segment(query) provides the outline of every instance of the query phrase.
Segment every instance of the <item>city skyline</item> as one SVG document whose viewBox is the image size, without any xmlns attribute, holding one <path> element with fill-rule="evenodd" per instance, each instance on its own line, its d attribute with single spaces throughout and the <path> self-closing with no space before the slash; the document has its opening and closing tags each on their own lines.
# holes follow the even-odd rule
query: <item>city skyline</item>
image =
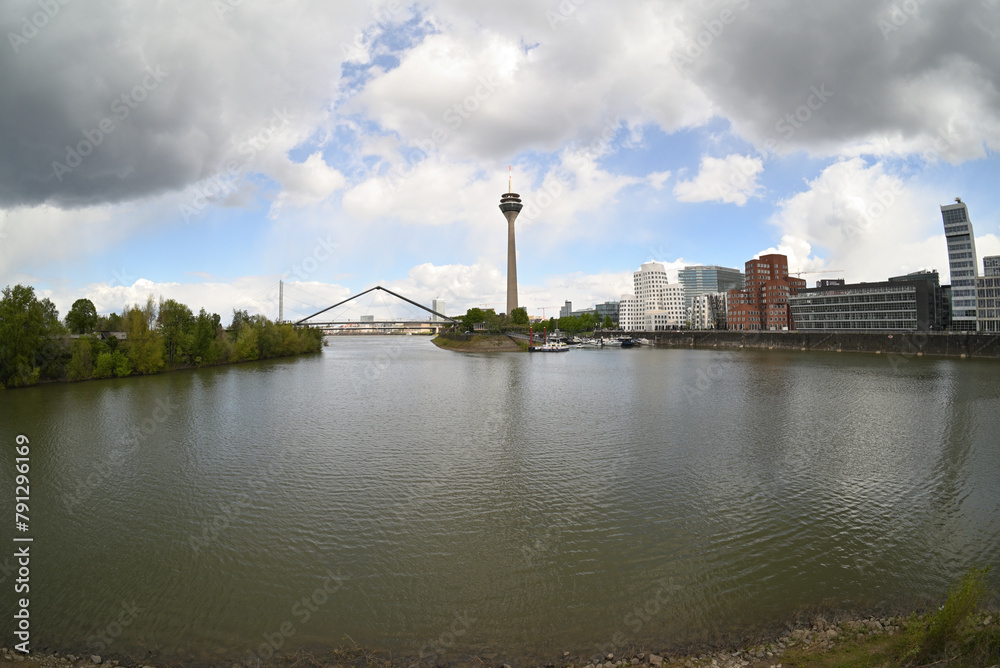
<svg viewBox="0 0 1000 668">
<path fill-rule="evenodd" d="M 470 7 L 439 0 L 414 6 L 394 2 L 325 7 L 179 3 L 153 7 L 105 4 L 81 19 L 82 6 L 64 5 L 41 26 L 30 25 L 39 5 L 18 0 L 0 9 L 8 50 L 0 63 L 5 79 L 0 198 L 0 285 L 30 284 L 65 313 L 76 298 L 89 297 L 103 313 L 159 295 L 228 316 L 234 306 L 258 303 L 276 317 L 278 281 L 285 280 L 285 315 L 307 314 L 378 284 L 427 303 L 441 297 L 455 313 L 485 303 L 505 311 L 506 246 L 495 208 L 505 163 L 519 172 L 521 250 L 517 254 L 519 303 L 533 315 L 567 300 L 591 306 L 632 291 L 632 273 L 645 261 L 663 262 L 672 283 L 685 265 L 743 266 L 748 257 L 785 253 L 792 273 L 830 270 L 854 283 L 934 268 L 948 284 L 948 252 L 938 208 L 960 196 L 971 208 L 979 256 L 1000 255 L 998 74 L 1000 21 L 991 3 L 934 2 L 908 14 L 857 0 L 831 6 L 735 1 L 620 6 L 598 1 Z M 164 36 L 181 27 L 191 35 L 183 44 Z M 100 40 L 94 39 L 91 23 L 105 27 Z"/>
</svg>

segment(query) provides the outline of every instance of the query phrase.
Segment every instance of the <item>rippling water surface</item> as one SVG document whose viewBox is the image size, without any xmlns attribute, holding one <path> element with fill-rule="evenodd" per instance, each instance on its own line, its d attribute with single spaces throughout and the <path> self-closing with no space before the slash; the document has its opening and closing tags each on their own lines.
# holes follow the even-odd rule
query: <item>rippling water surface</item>
<svg viewBox="0 0 1000 668">
<path fill-rule="evenodd" d="M 270 641 L 287 649 L 351 644 L 449 660 L 470 653 L 513 657 L 565 650 L 586 654 L 608 645 L 671 646 L 784 620 L 805 607 L 869 608 L 937 598 L 967 566 L 1000 563 L 1000 365 L 991 361 L 904 359 L 837 354 L 676 350 L 579 350 L 561 355 L 463 355 L 439 350 L 423 337 L 333 339 L 320 355 L 144 378 L 40 387 L 0 394 L 4 439 L 23 432 L 32 439 L 32 646 L 82 649 L 110 639 L 104 653 L 153 651 L 164 657 L 244 658 Z M 3 471 L 13 470 L 12 447 L 3 448 Z M 13 593 L 0 600 L 5 619 L 13 612 Z M 5 473 L 4 496 L 14 496 Z"/>
</svg>

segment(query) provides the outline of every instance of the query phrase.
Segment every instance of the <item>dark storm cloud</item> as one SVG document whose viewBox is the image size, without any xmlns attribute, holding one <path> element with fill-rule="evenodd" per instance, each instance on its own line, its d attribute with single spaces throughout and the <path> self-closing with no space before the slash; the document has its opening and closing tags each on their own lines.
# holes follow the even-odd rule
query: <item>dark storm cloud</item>
<svg viewBox="0 0 1000 668">
<path fill-rule="evenodd" d="M 1000 109 L 999 3 L 958 0 L 907 0 L 903 2 L 872 2 L 868 0 L 821 2 L 735 0 L 717 2 L 701 8 L 684 27 L 691 40 L 674 55 L 744 133 L 760 143 L 770 136 L 792 148 L 837 147 L 881 134 L 907 141 L 934 135 L 938 130 L 954 133 L 958 153 L 979 154 L 984 140 L 997 149 Z M 823 86 L 833 94 L 818 109 L 812 88 Z"/>
<path fill-rule="evenodd" d="M 4 2 L 0 17 L 4 37 L 0 56 L 0 206 L 35 205 L 46 201 L 64 207 L 128 200 L 184 187 L 216 172 L 241 138 L 252 134 L 280 109 L 306 122 L 316 117 L 335 94 L 341 42 L 352 39 L 352 25 L 363 22 L 368 10 L 358 6 L 354 16 L 333 16 L 328 5 L 305 3 L 202 2 L 148 3 L 41 0 L 29 2 Z"/>
</svg>

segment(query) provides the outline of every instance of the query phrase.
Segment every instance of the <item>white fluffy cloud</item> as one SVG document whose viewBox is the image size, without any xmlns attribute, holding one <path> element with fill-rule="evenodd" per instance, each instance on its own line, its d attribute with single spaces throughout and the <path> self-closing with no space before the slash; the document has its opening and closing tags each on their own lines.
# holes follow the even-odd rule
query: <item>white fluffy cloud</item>
<svg viewBox="0 0 1000 668">
<path fill-rule="evenodd" d="M 282 185 L 282 191 L 271 206 L 271 216 L 276 217 L 285 205 L 296 206 L 304 206 L 321 202 L 345 187 L 346 179 L 340 171 L 328 165 L 319 151 L 310 155 L 303 163 L 294 163 L 285 159 L 272 172 Z"/>
<path fill-rule="evenodd" d="M 702 158 L 699 168 L 699 172 L 694 179 L 679 182 L 674 188 L 674 194 L 680 202 L 692 202 L 719 201 L 744 206 L 750 197 L 759 197 L 764 189 L 756 183 L 757 176 L 763 171 L 763 161 L 759 158 L 735 154 L 720 159 L 707 156 Z"/>
<path fill-rule="evenodd" d="M 828 276 L 843 276 L 850 282 L 884 280 L 890 276 L 925 269 L 938 269 L 944 284 L 949 281 L 947 252 L 938 205 L 949 201 L 948 196 L 937 187 L 928 188 L 917 181 L 908 181 L 897 175 L 888 173 L 881 161 L 868 166 L 861 158 L 853 158 L 830 165 L 816 178 L 808 182 L 808 189 L 781 201 L 772 221 L 783 233 L 782 244 L 776 249 L 763 250 L 788 253 L 790 269 L 813 271 L 824 269 L 842 270 Z M 997 252 L 997 235 L 980 228 L 977 237 L 977 252 L 981 256 Z M 818 251 L 825 257 L 825 262 L 812 253 Z"/>
</svg>

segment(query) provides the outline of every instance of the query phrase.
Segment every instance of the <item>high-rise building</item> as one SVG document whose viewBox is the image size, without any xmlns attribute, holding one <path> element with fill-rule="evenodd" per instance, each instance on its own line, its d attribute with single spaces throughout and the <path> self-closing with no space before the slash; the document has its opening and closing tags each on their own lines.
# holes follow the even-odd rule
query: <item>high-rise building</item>
<svg viewBox="0 0 1000 668">
<path fill-rule="evenodd" d="M 1000 270 L 998 272 L 977 278 L 977 331 L 987 333 L 1000 333 Z"/>
<path fill-rule="evenodd" d="M 978 264 L 975 245 L 975 239 L 966 204 L 956 197 L 956 203 L 940 206 L 948 248 L 951 282 L 952 313 L 951 317 L 952 329 L 964 331 L 976 331 L 977 327 L 976 281 L 978 274 Z"/>
<path fill-rule="evenodd" d="M 984 268 L 983 276 L 977 278 L 977 331 L 981 332 L 994 333 L 1000 332 L 1000 256 L 983 256 Z"/>
<path fill-rule="evenodd" d="M 619 322 L 621 329 L 628 331 L 657 331 L 679 328 L 685 324 L 686 310 L 683 286 L 679 283 L 669 283 L 666 270 L 663 264 L 658 262 L 648 262 L 641 265 L 640 271 L 633 272 L 634 294 L 624 295 L 620 303 Z"/>
<path fill-rule="evenodd" d="M 571 301 L 565 301 L 564 307 L 560 307 L 559 318 L 571 316 L 573 310 Z"/>
<path fill-rule="evenodd" d="M 509 180 L 508 192 L 502 195 L 499 207 L 508 223 L 508 247 L 506 312 L 509 316 L 514 309 L 518 307 L 515 236 L 514 223 L 523 206 L 517 193 L 510 192 L 512 188 Z"/>
<path fill-rule="evenodd" d="M 739 269 L 726 267 L 697 265 L 698 266 L 687 266 L 678 271 L 678 280 L 684 286 L 686 306 L 691 309 L 694 298 L 700 295 L 711 294 L 726 292 L 733 289 L 742 290 L 744 286 L 744 275 Z"/>
<path fill-rule="evenodd" d="M 747 262 L 745 274 L 745 288 L 741 290 L 729 290 L 727 304 L 727 327 L 731 330 L 761 330 L 778 331 L 795 329 L 788 299 L 806 287 L 806 281 L 800 278 L 789 276 L 787 257 L 781 254 L 768 254 Z"/>
<path fill-rule="evenodd" d="M 439 314 L 446 315 L 446 302 L 440 298 L 432 300 L 432 310 Z M 442 318 L 432 315 L 431 321 L 435 322 L 441 322 Z"/>
</svg>

